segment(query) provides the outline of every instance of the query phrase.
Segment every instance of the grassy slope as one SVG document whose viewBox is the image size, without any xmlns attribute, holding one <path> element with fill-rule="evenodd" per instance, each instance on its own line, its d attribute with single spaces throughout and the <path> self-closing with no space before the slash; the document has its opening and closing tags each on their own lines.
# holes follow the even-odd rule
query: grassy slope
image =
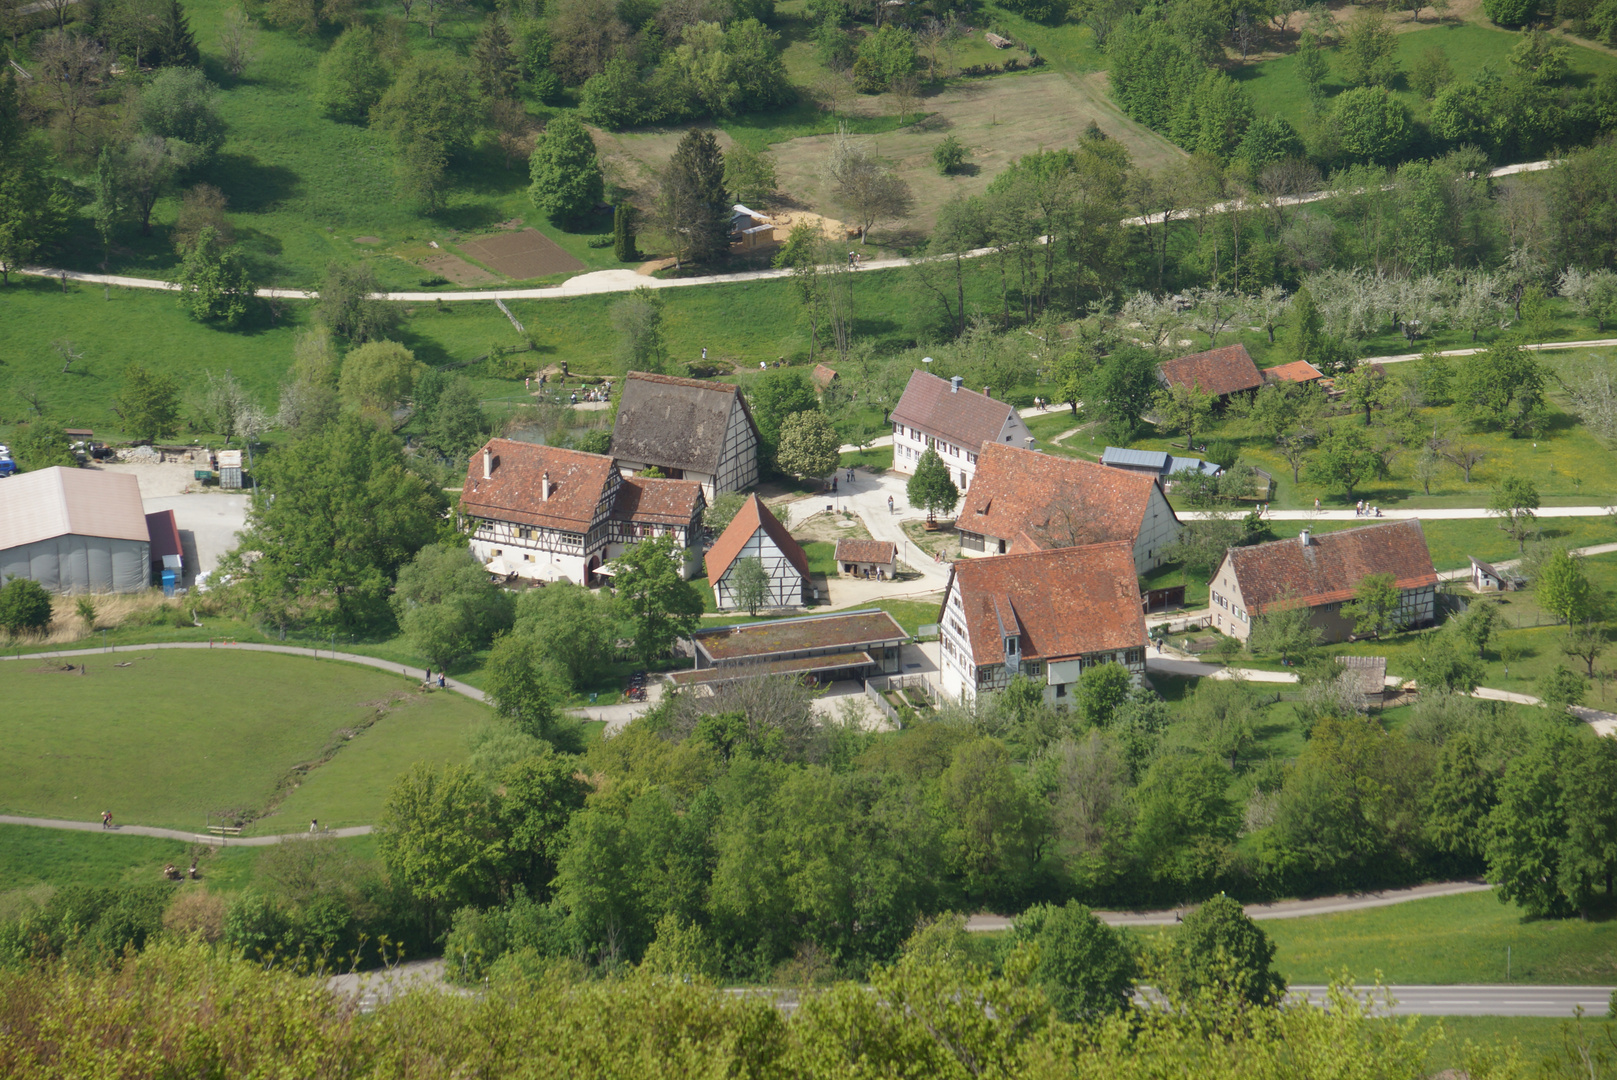
<svg viewBox="0 0 1617 1080">
<path fill-rule="evenodd" d="M 292 805 L 302 819 L 374 819 L 387 783 L 417 756 L 458 757 L 460 737 L 487 714 L 480 705 L 451 694 L 409 699 L 346 747 L 341 732 L 358 728 L 384 700 L 409 689 L 407 683 L 374 670 L 291 657 L 223 652 L 157 652 L 137 660 L 127 654 L 90 662 L 88 676 L 51 673 L 44 665 L 14 664 L 0 668 L 8 707 L 0 724 L 8 751 L 0 763 L 0 797 L 7 812 L 89 820 L 109 808 L 124 822 L 199 829 L 207 815 L 232 810 L 252 815 L 261 812 L 296 766 L 315 763 L 330 746 L 340 747 L 331 765 L 313 769 L 314 792 L 294 792 Z M 326 767 L 336 770 L 334 783 L 319 776 Z M 114 662 L 134 661 L 130 668 L 114 668 Z"/>
<path fill-rule="evenodd" d="M 58 886 L 69 883 L 103 886 L 155 878 L 151 868 L 180 860 L 190 846 L 180 841 L 130 835 L 106 835 L 0 824 L 0 895 L 13 890 L 26 890 L 39 885 Z"/>
</svg>

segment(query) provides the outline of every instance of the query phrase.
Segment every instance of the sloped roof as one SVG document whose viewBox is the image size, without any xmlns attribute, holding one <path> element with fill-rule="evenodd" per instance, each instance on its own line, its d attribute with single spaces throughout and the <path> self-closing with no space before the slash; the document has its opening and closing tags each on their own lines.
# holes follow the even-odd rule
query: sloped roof
<svg viewBox="0 0 1617 1080">
<path fill-rule="evenodd" d="M 697 481 L 627 477 L 621 480 L 611 516 L 618 520 L 673 526 L 687 526 L 706 503 L 701 486 Z"/>
<path fill-rule="evenodd" d="M 150 539 L 137 478 L 131 474 L 57 466 L 11 476 L 0 483 L 0 551 L 64 535 L 75 535 L 146 542 Z"/>
<path fill-rule="evenodd" d="M 753 535 L 760 529 L 765 531 L 804 579 L 810 576 L 807 558 L 801 547 L 755 494 L 749 494 L 745 502 L 727 527 L 706 554 L 705 563 L 709 584 L 716 584 L 729 569 Z"/>
<path fill-rule="evenodd" d="M 1172 455 L 1165 451 L 1155 451 L 1107 446 L 1102 453 L 1101 464 L 1108 466 L 1121 466 L 1149 468 L 1161 471 L 1166 469 Z"/>
<path fill-rule="evenodd" d="M 614 455 L 621 460 L 713 474 L 717 472 L 733 405 L 741 396 L 737 385 L 637 372 L 630 372 L 624 382 L 611 441 Z"/>
<path fill-rule="evenodd" d="M 1158 366 L 1168 385 L 1197 386 L 1204 392 L 1217 397 L 1260 387 L 1263 380 L 1244 345 L 1239 343 L 1163 362 Z"/>
<path fill-rule="evenodd" d="M 1383 695 L 1386 689 L 1386 675 L 1387 661 L 1385 657 L 1367 656 L 1347 656 L 1339 655 L 1334 658 L 1336 663 L 1344 668 L 1342 676 L 1351 676 L 1351 684 L 1356 691 L 1368 697 Z"/>
<path fill-rule="evenodd" d="M 816 388 L 822 391 L 839 377 L 839 373 L 834 369 L 823 363 L 816 363 L 812 371 L 812 379 Z"/>
<path fill-rule="evenodd" d="M 1307 383 L 1322 379 L 1324 374 L 1307 361 L 1300 360 L 1261 370 L 1261 375 L 1267 381 L 1283 381 L 1297 383 Z"/>
<path fill-rule="evenodd" d="M 1130 542 L 1113 542 L 957 562 L 952 569 L 950 588 L 960 594 L 974 661 L 979 665 L 1004 662 L 1002 629 L 1019 634 L 1021 654 L 1026 659 L 1061 660 L 1090 653 L 1142 647 L 1148 639 Z"/>
<path fill-rule="evenodd" d="M 845 538 L 837 540 L 834 558 L 839 562 L 873 563 L 880 564 L 892 563 L 896 557 L 896 545 L 892 542 L 869 539 L 857 539 Z"/>
<path fill-rule="evenodd" d="M 891 419 L 943 438 L 974 452 L 985 443 L 998 443 L 1000 433 L 1008 419 L 1014 412 L 1010 405 L 962 387 L 954 392 L 950 381 L 918 370 L 913 371 L 902 396 L 890 413 Z"/>
<path fill-rule="evenodd" d="M 956 518 L 956 529 L 1008 539 L 1026 536 L 1027 543 L 1018 542 L 1017 549 L 1062 547 L 1125 540 L 1132 544 L 1137 537 L 1157 483 L 1155 477 L 1079 460 L 1063 458 L 999 444 L 984 445 L 974 478 Z"/>
<path fill-rule="evenodd" d="M 492 454 L 491 478 L 483 479 L 484 452 L 473 453 L 460 503 L 462 511 L 471 516 L 569 532 L 587 532 L 616 469 L 610 457 L 564 448 L 539 445 L 498 438 L 489 440 L 483 448 Z M 548 472 L 551 487 L 549 500 L 543 497 L 543 479 Z"/>
<path fill-rule="evenodd" d="M 155 563 L 165 556 L 183 556 L 183 549 L 174 512 L 170 509 L 147 514 L 145 516 L 150 542 L 150 557 Z"/>
<path fill-rule="evenodd" d="M 716 662 L 840 647 L 850 651 L 898 641 L 907 641 L 909 636 L 890 614 L 880 609 L 863 609 L 858 611 L 809 616 L 698 630 L 694 636 L 696 646 Z"/>
<path fill-rule="evenodd" d="M 1261 614 L 1267 606 L 1281 601 L 1300 602 L 1310 607 L 1352 599 L 1361 580 L 1372 574 L 1391 574 L 1399 590 L 1435 586 L 1438 581 L 1419 520 L 1412 519 L 1313 535 L 1305 546 L 1298 538 L 1230 549 L 1226 558 L 1234 572 L 1246 605 L 1251 614 Z"/>
</svg>

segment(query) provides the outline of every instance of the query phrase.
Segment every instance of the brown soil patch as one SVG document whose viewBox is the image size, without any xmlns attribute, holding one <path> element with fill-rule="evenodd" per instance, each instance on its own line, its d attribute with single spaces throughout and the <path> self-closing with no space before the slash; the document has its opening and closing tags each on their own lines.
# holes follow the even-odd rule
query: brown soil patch
<svg viewBox="0 0 1617 1080">
<path fill-rule="evenodd" d="M 561 273 L 571 273 L 585 269 L 585 265 L 543 234 L 532 228 L 525 228 L 518 231 L 461 242 L 457 245 L 463 252 L 506 277 L 521 280 Z"/>
<path fill-rule="evenodd" d="M 671 258 L 654 259 L 643 263 L 636 268 L 636 274 L 643 276 L 650 276 L 659 271 L 675 266 L 677 259 Z"/>
<path fill-rule="evenodd" d="M 383 243 L 380 238 L 372 236 L 362 236 L 354 239 L 354 243 L 369 245 L 375 245 Z"/>
<path fill-rule="evenodd" d="M 871 539 L 871 534 L 856 515 L 850 523 L 839 514 L 821 511 L 805 519 L 793 528 L 792 536 L 802 542 L 813 541 L 835 542 L 842 539 Z"/>
<path fill-rule="evenodd" d="M 496 276 L 458 256 L 450 254 L 443 254 L 424 259 L 420 264 L 422 268 L 443 277 L 453 283 L 462 285 L 483 284 L 499 281 Z"/>
</svg>

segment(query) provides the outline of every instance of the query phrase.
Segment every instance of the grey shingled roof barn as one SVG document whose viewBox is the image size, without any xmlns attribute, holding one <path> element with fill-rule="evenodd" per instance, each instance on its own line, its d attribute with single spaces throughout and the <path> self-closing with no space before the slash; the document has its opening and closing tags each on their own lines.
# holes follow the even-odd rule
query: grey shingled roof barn
<svg viewBox="0 0 1617 1080">
<path fill-rule="evenodd" d="M 710 474 L 717 474 L 725 445 L 727 428 L 733 405 L 741 393 L 736 385 L 634 372 L 625 380 L 612 437 L 612 454 L 620 460 L 643 462 L 666 469 L 671 468 Z M 742 407 L 752 421 L 743 398 Z"/>
</svg>

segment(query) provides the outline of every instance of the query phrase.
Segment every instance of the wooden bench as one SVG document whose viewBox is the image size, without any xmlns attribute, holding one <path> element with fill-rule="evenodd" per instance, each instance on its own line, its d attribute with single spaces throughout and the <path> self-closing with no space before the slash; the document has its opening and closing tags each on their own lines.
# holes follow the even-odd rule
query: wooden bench
<svg viewBox="0 0 1617 1080">
<path fill-rule="evenodd" d="M 218 826 L 208 826 L 208 830 L 211 834 L 223 836 L 239 836 L 242 831 L 242 827 Z"/>
</svg>

